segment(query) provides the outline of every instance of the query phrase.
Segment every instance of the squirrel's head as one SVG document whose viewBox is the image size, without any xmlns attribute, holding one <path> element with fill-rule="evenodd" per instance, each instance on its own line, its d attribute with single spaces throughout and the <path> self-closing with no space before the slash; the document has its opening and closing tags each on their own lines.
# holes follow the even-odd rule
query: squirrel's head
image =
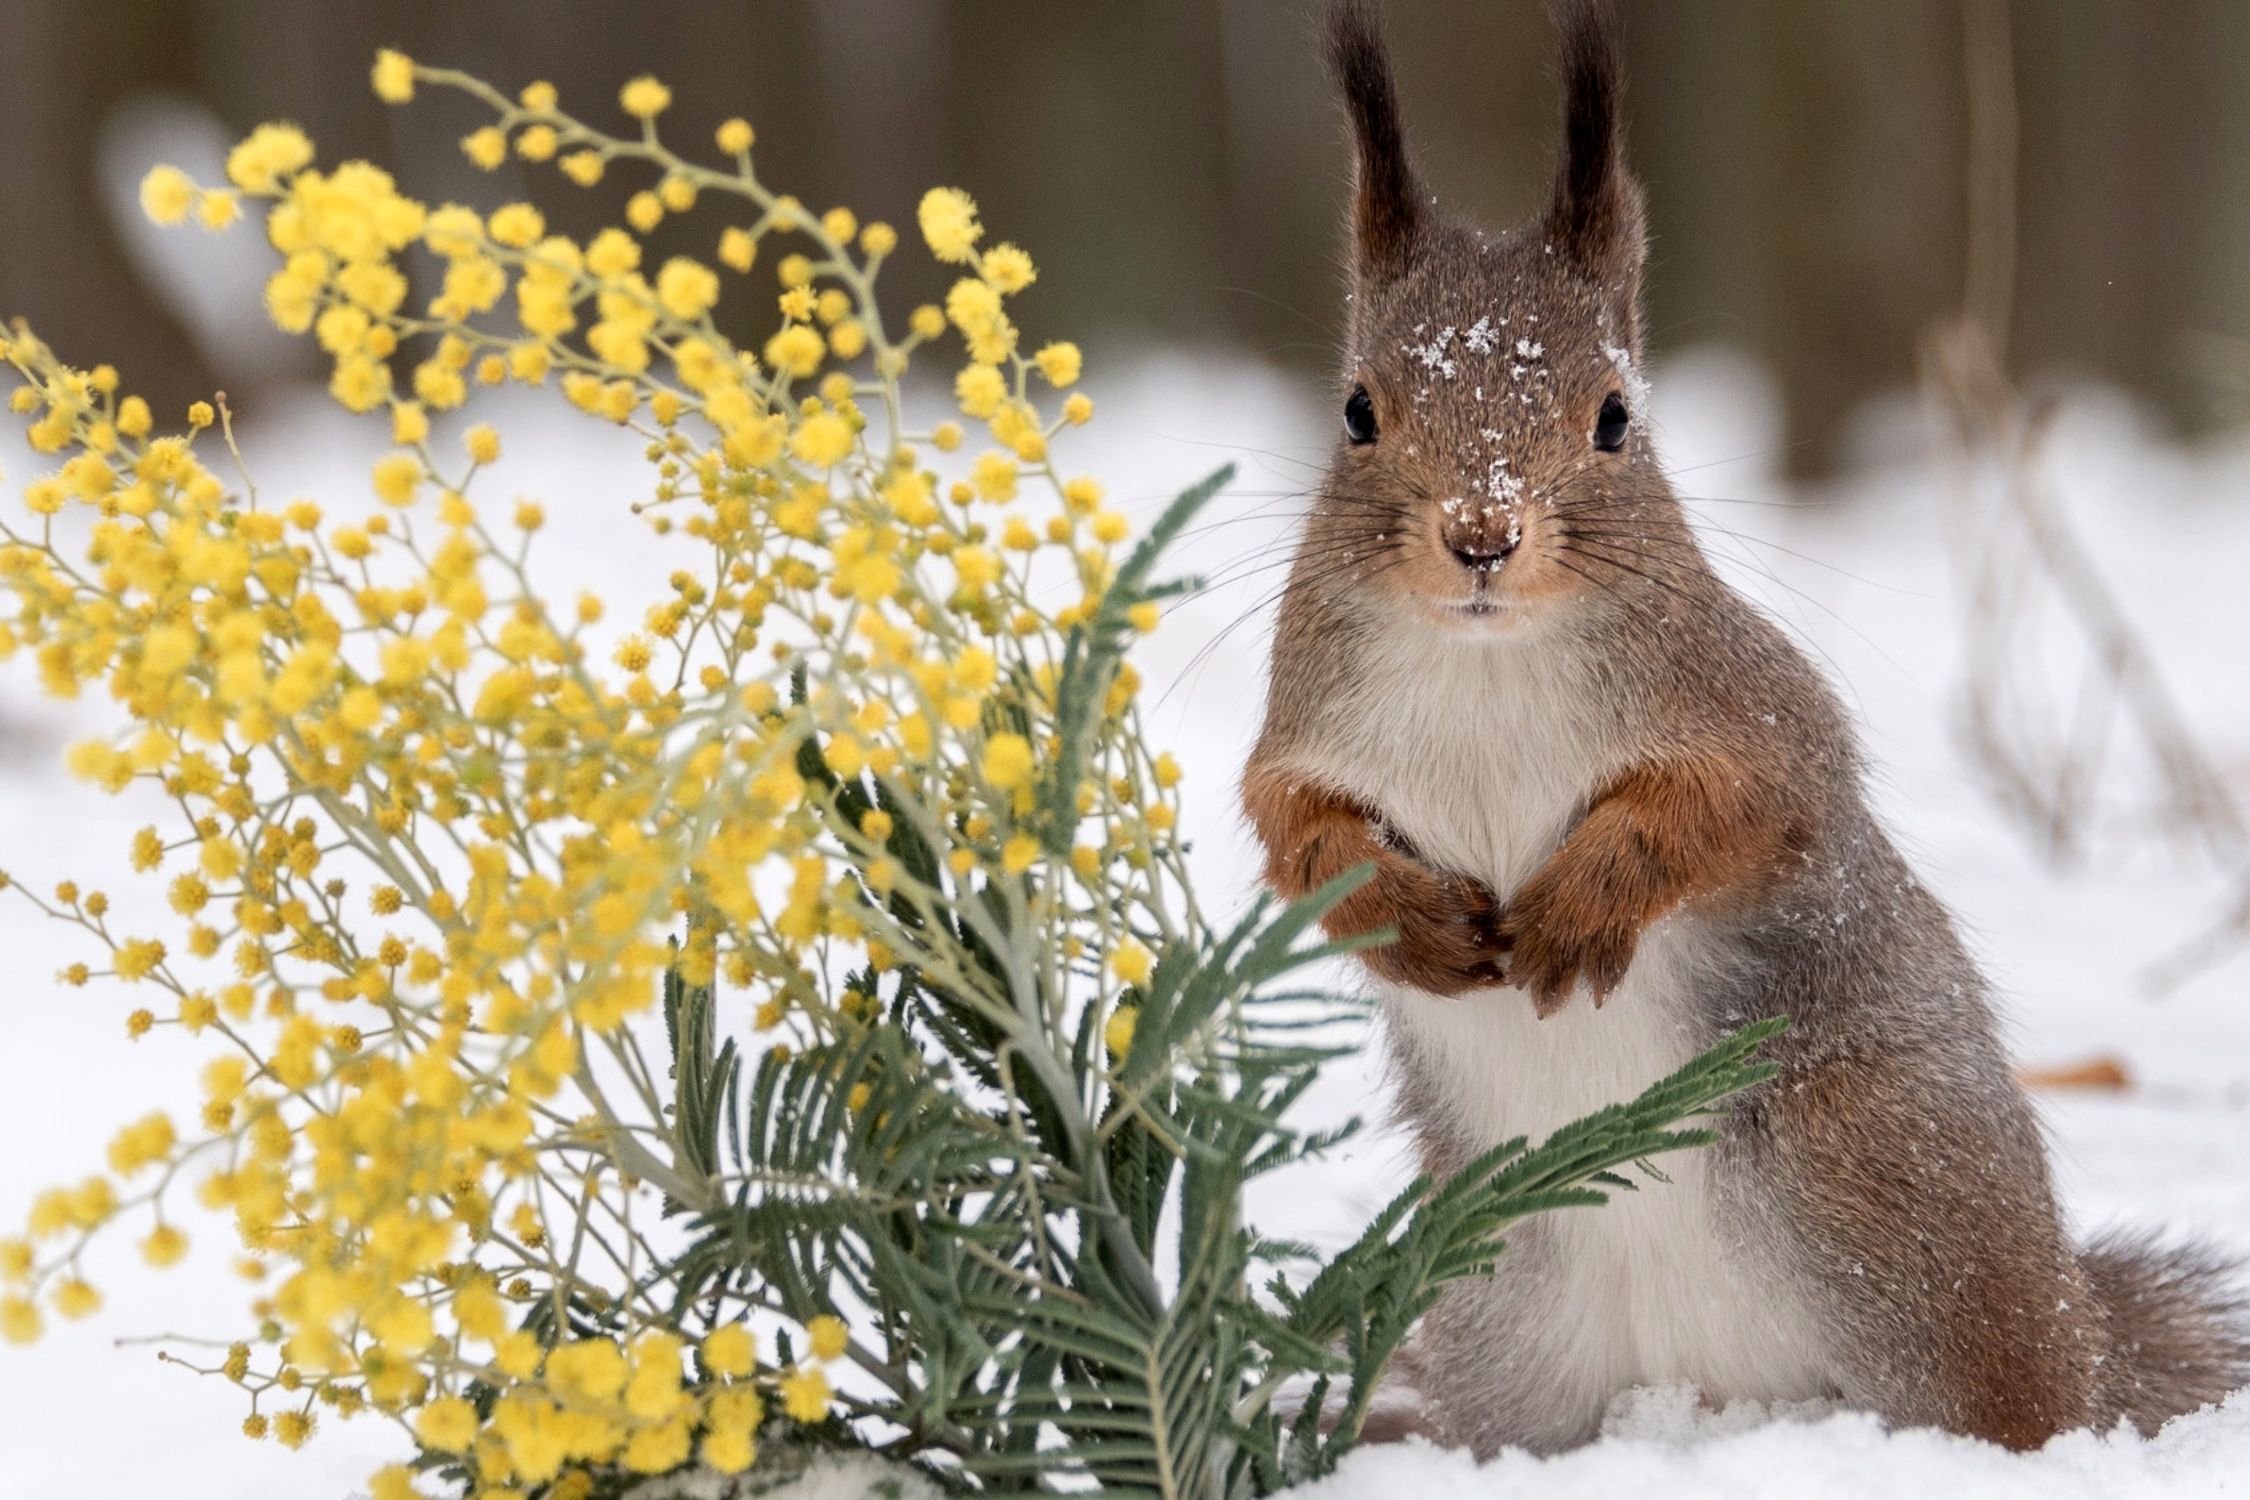
<svg viewBox="0 0 2250 1500">
<path fill-rule="evenodd" d="M 1672 502 L 1646 438 L 1638 304 L 1644 249 L 1642 193 L 1624 161 L 1619 114 L 1620 84 L 1606 0 L 1556 0 L 1565 85 L 1565 138 L 1551 198 L 1542 216 L 1510 232 L 1493 234 L 1441 217 L 1419 180 L 1404 141 L 1386 49 L 1371 0 L 1337 0 L 1329 16 L 1329 57 L 1346 105 L 1355 144 L 1346 357 L 1338 394 L 1339 444 L 1314 514 L 1306 573 L 1464 628 L 1487 629 L 1538 614 L 1640 569 L 1620 551 Z"/>
</svg>

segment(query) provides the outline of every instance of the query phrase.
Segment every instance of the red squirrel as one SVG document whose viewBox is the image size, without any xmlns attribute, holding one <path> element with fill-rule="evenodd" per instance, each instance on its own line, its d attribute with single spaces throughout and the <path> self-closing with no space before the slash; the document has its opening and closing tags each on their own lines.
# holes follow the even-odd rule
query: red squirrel
<svg viewBox="0 0 2250 1500">
<path fill-rule="evenodd" d="M 1273 889 L 1295 898 L 1360 865 L 1373 874 L 1327 918 L 1332 935 L 1393 934 L 1360 954 L 1378 995 L 1403 1118 L 1427 1167 L 1441 1177 L 1503 1139 L 1546 1132 L 1655 1081 L 1734 1026 L 1779 1013 L 1792 1025 L 1768 1052 L 1780 1073 L 1736 1102 L 1715 1143 L 1599 1209 L 1551 1213 L 1516 1228 L 1495 1275 L 1455 1285 L 1427 1315 L 1406 1365 L 1427 1434 L 1485 1455 L 1511 1444 L 1549 1452 L 1593 1437 L 1611 1396 L 1639 1382 L 1692 1381 L 1710 1400 L 1827 1398 L 2025 1450 L 2076 1426 L 2154 1428 L 2250 1379 L 2250 1328 L 2214 1257 L 2123 1236 L 2074 1247 L 2061 1222 L 2039 1126 L 2008 1068 L 1986 982 L 1942 909 L 1869 811 L 1861 754 L 1835 693 L 1794 643 L 1711 571 L 1651 445 L 1641 376 L 1644 198 L 1623 157 L 1613 15 L 1601 0 L 1557 0 L 1565 100 L 1562 159 L 1545 213 L 1509 233 L 1488 233 L 1440 215 L 1414 169 L 1372 0 L 1340 0 L 1329 13 L 1329 51 L 1356 142 L 1341 434 L 1304 526 L 1275 631 L 1266 717 L 1241 788 Z"/>
</svg>

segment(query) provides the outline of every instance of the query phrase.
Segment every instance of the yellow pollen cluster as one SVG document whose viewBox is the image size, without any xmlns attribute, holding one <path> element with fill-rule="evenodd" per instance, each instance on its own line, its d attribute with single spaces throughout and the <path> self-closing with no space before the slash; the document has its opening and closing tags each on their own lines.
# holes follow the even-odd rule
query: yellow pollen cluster
<svg viewBox="0 0 2250 1500">
<path fill-rule="evenodd" d="M 476 1494 L 570 1493 L 558 1476 L 750 1468 L 762 1437 L 862 1411 L 852 1372 L 898 1359 L 895 1324 L 780 1287 L 717 1281 L 676 1298 L 647 1279 L 677 1248 L 666 1214 L 722 1215 L 760 1179 L 690 1134 L 665 1052 L 677 985 L 716 996 L 752 1069 L 871 1035 L 918 976 L 996 995 L 991 955 L 1005 942 L 1088 1015 L 1121 1063 L 1152 952 L 1191 903 L 1175 827 L 1177 766 L 1144 746 L 1130 666 L 1094 684 L 1084 733 L 1067 720 L 1073 635 L 1102 617 L 1129 529 L 1050 449 L 1090 412 L 1073 343 L 1023 353 L 1008 301 L 1038 275 L 1023 249 L 990 244 L 965 193 L 932 189 L 915 216 L 929 253 L 960 272 L 941 302 L 887 321 L 875 285 L 898 232 L 776 193 L 752 172 L 748 122 L 717 128 L 718 165 L 676 152 L 658 133 L 672 94 L 653 77 L 623 85 L 624 135 L 571 115 L 545 83 L 514 96 L 386 49 L 369 78 L 388 104 L 453 89 L 491 110 L 462 148 L 487 169 L 518 155 L 583 188 L 626 177 L 625 223 L 574 239 L 533 204 L 422 203 L 371 162 L 324 163 L 295 126 L 260 125 L 228 155 L 224 185 L 159 166 L 140 191 L 157 223 L 259 224 L 274 258 L 263 296 L 272 322 L 322 351 L 330 394 L 396 445 L 341 494 L 277 504 L 251 487 L 223 404 L 164 423 L 106 367 L 74 368 L 19 324 L 0 337 L 18 414 L 43 465 L 0 530 L 0 658 L 56 696 L 111 703 L 115 729 L 70 751 L 80 778 L 171 811 L 128 851 L 173 918 L 163 931 L 124 931 L 102 892 L 9 868 L 0 901 L 78 930 L 89 953 L 61 982 L 122 987 L 141 1046 L 176 1046 L 201 1087 L 198 1112 L 128 1122 L 93 1175 L 44 1192 L 0 1252 L 0 1334 L 19 1342 L 100 1305 L 87 1274 L 114 1224 L 153 1267 L 237 1240 L 250 1313 L 231 1348 L 175 1356 L 247 1393 L 250 1436 L 297 1446 L 331 1423 L 380 1413 L 466 1470 Z M 670 578 L 643 598 L 550 600 L 535 576 L 542 503 L 504 491 L 512 444 L 461 413 L 495 385 L 545 392 L 555 420 L 606 423 L 648 457 L 636 510 L 675 560 Z M 691 213 L 708 220 L 715 261 L 644 255 L 648 230 Z M 910 415 L 907 370 L 952 345 L 949 410 Z M 1002 912 L 1006 930 L 973 935 L 939 913 Z M 416 1493 L 403 1466 L 374 1477 L 385 1500 Z M 880 1079 L 852 1090 L 850 1111 L 882 1114 Z M 1126 632 L 1154 628 L 1145 602 L 1114 614 Z"/>
</svg>

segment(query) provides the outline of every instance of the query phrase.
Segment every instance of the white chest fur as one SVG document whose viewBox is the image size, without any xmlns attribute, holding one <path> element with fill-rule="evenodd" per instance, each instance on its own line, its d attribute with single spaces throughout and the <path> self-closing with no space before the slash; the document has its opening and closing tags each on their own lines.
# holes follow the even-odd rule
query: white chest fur
<svg viewBox="0 0 2250 1500">
<path fill-rule="evenodd" d="M 1540 640 L 1466 640 L 1403 630 L 1379 647 L 1334 721 L 1317 772 L 1373 805 L 1431 862 L 1480 879 L 1504 899 L 1549 857 L 1600 783 L 1620 769 L 1623 750 L 1604 733 L 1566 659 Z M 1716 1199 L 1701 1152 L 1661 1162 L 1670 1182 L 1646 1181 L 1605 1208 L 1558 1213 L 1545 1228 L 1556 1239 L 1541 1286 L 1516 1292 L 1541 1304 L 1534 1328 L 1525 1326 L 1526 1308 L 1496 1309 L 1516 1337 L 1542 1347 L 1545 1401 L 1599 1405 L 1624 1386 L 1658 1380 L 1690 1380 L 1715 1399 L 1817 1396 L 1829 1384 L 1813 1327 Z M 1466 1157 L 1519 1134 L 1537 1141 L 1560 1125 L 1637 1092 L 1689 1060 L 1699 1040 L 1694 995 L 1716 958 L 1712 936 L 1684 914 L 1650 928 L 1622 985 L 1599 1010 L 1585 995 L 1543 1021 L 1520 990 L 1502 989 L 1443 999 L 1390 983 L 1378 986 L 1393 1044 L 1412 1083 L 1413 1123 Z M 1503 1295 L 1509 1275 L 1485 1294 Z"/>
<path fill-rule="evenodd" d="M 1622 753 L 1605 735 L 1561 643 L 1528 635 L 1462 636 L 1399 624 L 1379 637 L 1323 725 L 1319 762 L 1307 768 L 1379 808 L 1393 827 L 1435 864 L 1481 880 L 1504 897 L 1544 861 Z"/>
</svg>

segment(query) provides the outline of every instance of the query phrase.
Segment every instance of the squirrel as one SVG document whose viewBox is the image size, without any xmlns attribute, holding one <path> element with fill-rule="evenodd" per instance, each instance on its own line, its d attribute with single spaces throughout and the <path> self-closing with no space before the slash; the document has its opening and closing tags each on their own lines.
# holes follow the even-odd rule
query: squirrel
<svg viewBox="0 0 2250 1500">
<path fill-rule="evenodd" d="M 1388 935 L 1359 953 L 1376 993 L 1403 1125 L 1438 1179 L 1504 1140 L 1547 1132 L 1658 1080 L 1734 1027 L 1782 1013 L 1791 1024 L 1766 1054 L 1780 1071 L 1736 1101 L 1711 1144 L 1597 1211 L 1543 1214 L 1516 1227 L 1493 1275 L 1453 1284 L 1426 1315 L 1396 1373 L 1418 1396 L 1413 1429 L 1485 1457 L 1508 1445 L 1552 1452 L 1593 1438 L 1612 1396 L 1637 1383 L 1689 1381 L 1711 1402 L 1823 1398 L 2024 1450 L 2078 1426 L 2155 1428 L 2250 1379 L 2250 1326 L 2220 1258 L 2125 1235 L 2074 1246 L 2060 1219 L 2040 1128 L 2005 1058 L 1989 987 L 1948 917 L 1869 810 L 1856 736 L 1832 688 L 1788 636 L 1712 572 L 1650 442 L 1643 377 L 1644 197 L 1623 156 L 1615 14 L 1605 0 L 1553 0 L 1565 100 L 1561 160 L 1544 214 L 1509 233 L 1488 233 L 1440 215 L 1410 159 L 1374 0 L 1336 0 L 1326 40 L 1355 141 L 1341 434 L 1303 525 L 1274 632 L 1266 715 L 1240 787 L 1272 889 L 1292 899 L 1362 865 L 1372 871 L 1325 919 L 1331 936 Z"/>
</svg>

